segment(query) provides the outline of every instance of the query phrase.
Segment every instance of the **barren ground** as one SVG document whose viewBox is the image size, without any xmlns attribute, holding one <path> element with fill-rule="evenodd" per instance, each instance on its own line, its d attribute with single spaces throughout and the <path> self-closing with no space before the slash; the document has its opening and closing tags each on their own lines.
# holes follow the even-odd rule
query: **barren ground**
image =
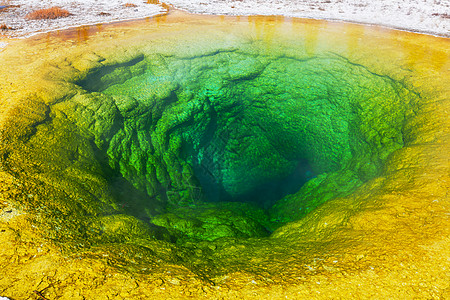
<svg viewBox="0 0 450 300">
<path fill-rule="evenodd" d="M 182 9 L 192 13 L 236 15 L 283 15 L 293 17 L 339 20 L 368 24 L 372 24 L 448 37 L 450 33 L 450 1 L 446 0 L 341 0 L 278 0 L 274 1 L 260 0 L 168 0 L 166 3 L 178 9 Z M 168 12 L 168 5 L 161 3 L 157 0 L 100 0 L 96 1 L 76 0 L 0 0 L 0 26 L 2 26 L 0 37 L 26 37 L 34 34 L 83 25 L 89 25 L 149 17 Z M 72 15 L 68 17 L 51 20 L 28 20 L 24 17 L 32 11 L 57 6 L 69 11 Z M 6 42 L 1 42 L 0 46 L 5 46 Z"/>
</svg>

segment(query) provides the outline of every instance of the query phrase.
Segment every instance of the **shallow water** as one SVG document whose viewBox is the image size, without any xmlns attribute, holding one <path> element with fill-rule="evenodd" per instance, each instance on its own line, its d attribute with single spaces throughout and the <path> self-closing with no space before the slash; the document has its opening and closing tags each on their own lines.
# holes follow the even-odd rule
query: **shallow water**
<svg viewBox="0 0 450 300">
<path fill-rule="evenodd" d="M 240 297 L 276 297 L 282 285 L 286 296 L 314 294 L 369 297 L 374 293 L 390 297 L 443 295 L 446 283 L 440 266 L 449 264 L 441 254 L 448 244 L 448 217 L 448 111 L 449 43 L 447 39 L 352 24 L 273 17 L 217 17 L 188 15 L 176 12 L 164 17 L 135 22 L 75 29 L 15 42 L 0 54 L 5 64 L 2 74 L 1 144 L 2 194 L 7 204 L 25 213 L 39 231 L 31 235 L 63 250 L 66 256 L 81 258 L 80 264 L 95 261 L 92 277 L 106 264 L 110 273 L 129 271 L 122 276 L 138 276 L 139 295 L 152 294 L 155 278 L 164 278 L 160 285 L 174 292 L 164 296 L 187 295 L 218 298 L 239 289 Z M 395 294 L 403 276 L 423 281 L 423 273 L 438 279 L 425 282 L 426 288 Z M 78 283 L 82 291 L 94 298 L 99 287 L 90 283 Z M 61 298 L 64 283 L 47 293 Z M 21 282 L 21 276 L 10 273 L 6 282 Z M 25 228 L 23 219 L 6 226 Z M 10 295 L 27 294 L 16 285 Z M 318 279 L 329 283 L 326 287 L 316 285 Z M 425 263 L 424 257 L 436 259 L 434 264 Z M 355 280 L 366 287 L 354 290 Z M 54 286 L 62 272 L 50 279 Z M 52 260 L 48 273 L 59 264 Z M 413 276 L 410 265 L 421 270 Z M 203 287 L 222 286 L 223 291 Z M 396 270 L 399 262 L 409 267 Z M 376 268 L 376 279 L 369 273 Z M 25 267 L 36 268 L 32 261 Z M 19 261 L 13 266 L 25 268 Z M 380 290 L 374 282 L 385 287 Z"/>
</svg>

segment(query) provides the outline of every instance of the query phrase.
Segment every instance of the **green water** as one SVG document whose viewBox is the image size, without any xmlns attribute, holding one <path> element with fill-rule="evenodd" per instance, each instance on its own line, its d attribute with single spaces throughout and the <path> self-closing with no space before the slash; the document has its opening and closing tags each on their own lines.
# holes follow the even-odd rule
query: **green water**
<svg viewBox="0 0 450 300">
<path fill-rule="evenodd" d="M 89 92 L 73 100 L 80 102 L 102 103 L 98 110 L 117 108 L 117 112 L 109 116 L 108 130 L 102 129 L 102 136 L 96 143 L 106 154 L 106 161 L 119 179 L 111 184 L 123 187 L 117 181 L 129 183 L 146 197 L 127 198 L 125 205 L 128 213 L 167 229 L 172 235 L 211 240 L 225 236 L 263 236 L 281 225 L 301 218 L 325 201 L 350 194 L 360 185 L 379 174 L 388 155 L 403 146 L 402 125 L 406 115 L 411 113 L 408 103 L 416 98 L 403 84 L 331 52 L 304 58 L 285 55 L 271 55 L 256 47 L 249 51 L 236 49 L 192 57 L 165 56 L 163 52 L 140 56 L 128 62 L 93 71 L 77 84 Z M 208 225 L 217 229 L 209 231 Z"/>
</svg>

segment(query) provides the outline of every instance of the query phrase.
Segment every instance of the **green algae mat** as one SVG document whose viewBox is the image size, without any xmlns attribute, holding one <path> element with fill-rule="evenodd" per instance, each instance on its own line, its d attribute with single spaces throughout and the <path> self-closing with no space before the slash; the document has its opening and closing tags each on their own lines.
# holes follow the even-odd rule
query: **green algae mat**
<svg viewBox="0 0 450 300">
<path fill-rule="evenodd" d="M 131 23 L 81 28 L 14 41 L 0 54 L 2 64 L 0 88 L 0 242 L 0 265 L 4 273 L 0 280 L 0 295 L 18 299 L 43 296 L 52 299 L 174 299 L 197 298 L 255 299 L 350 298 L 436 298 L 449 296 L 449 191 L 450 180 L 449 39 L 357 25 L 275 17 L 225 17 L 195 16 L 174 12 L 166 16 Z"/>
</svg>

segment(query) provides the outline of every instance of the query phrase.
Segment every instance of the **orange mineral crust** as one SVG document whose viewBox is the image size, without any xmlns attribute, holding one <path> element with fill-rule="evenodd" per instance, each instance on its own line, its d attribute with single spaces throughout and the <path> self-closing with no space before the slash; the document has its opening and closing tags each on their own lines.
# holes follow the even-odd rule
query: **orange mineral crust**
<svg viewBox="0 0 450 300">
<path fill-rule="evenodd" d="M 227 17 L 191 15 L 174 11 L 168 15 L 140 21 L 85 27 L 50 33 L 23 40 L 13 40 L 0 54 L 0 207 L 0 296 L 15 299 L 450 299 L 450 223 L 449 219 L 450 161 L 450 81 L 449 39 L 354 24 L 278 17 Z"/>
</svg>

